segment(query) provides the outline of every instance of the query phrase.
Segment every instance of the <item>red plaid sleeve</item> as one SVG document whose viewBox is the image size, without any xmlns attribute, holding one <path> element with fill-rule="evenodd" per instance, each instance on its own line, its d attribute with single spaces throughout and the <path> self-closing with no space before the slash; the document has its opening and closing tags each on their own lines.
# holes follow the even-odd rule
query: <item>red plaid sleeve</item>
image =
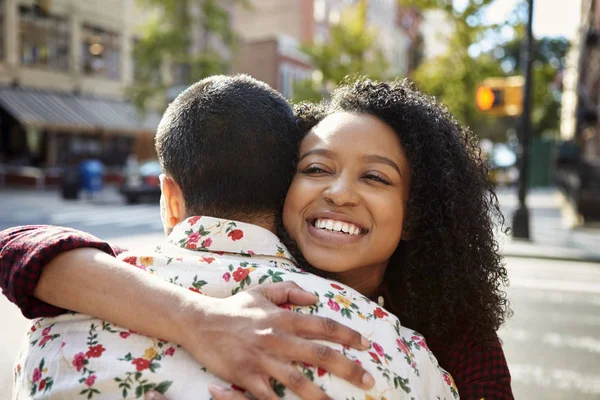
<svg viewBox="0 0 600 400">
<path fill-rule="evenodd" d="M 511 385 L 511 377 L 501 344 L 498 336 L 494 333 L 492 337 L 484 339 L 474 339 L 470 337 L 464 337 L 463 342 L 449 351 L 446 357 L 446 369 L 453 377 L 457 386 L 461 400 L 514 400 Z"/>
<path fill-rule="evenodd" d="M 67 311 L 34 298 L 33 294 L 44 267 L 55 257 L 63 252 L 79 248 L 96 248 L 111 255 L 115 256 L 125 250 L 117 247 L 113 247 L 90 234 L 70 228 L 42 225 L 34 225 L 10 228 L 0 232 L 0 285 L 5 296 L 19 307 L 23 315 L 27 318 L 48 317 L 62 314 Z"/>
</svg>

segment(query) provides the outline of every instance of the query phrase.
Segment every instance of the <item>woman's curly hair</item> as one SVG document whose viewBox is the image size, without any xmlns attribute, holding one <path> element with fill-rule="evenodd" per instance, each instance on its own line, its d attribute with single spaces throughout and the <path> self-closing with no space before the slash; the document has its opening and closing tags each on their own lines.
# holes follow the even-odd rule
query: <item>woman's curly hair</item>
<svg viewBox="0 0 600 400">
<path fill-rule="evenodd" d="M 369 114 L 378 118 L 393 128 L 399 137 L 408 159 L 411 173 L 411 185 L 404 228 L 408 233 L 409 240 L 403 240 L 390 260 L 385 276 L 387 307 L 399 317 L 403 324 L 422 333 L 430 342 L 445 343 L 465 334 L 488 336 L 499 328 L 510 311 L 503 286 L 508 284 L 507 272 L 504 266 L 494 234 L 494 222 L 504 227 L 504 218 L 500 210 L 493 185 L 488 178 L 488 171 L 480 151 L 477 138 L 467 129 L 463 128 L 444 106 L 434 98 L 416 90 L 407 80 L 388 83 L 378 83 L 368 80 L 361 80 L 356 83 L 343 85 L 333 92 L 330 100 L 317 104 L 304 103 L 297 106 L 295 110 L 304 135 L 329 114 L 340 112 Z"/>
</svg>

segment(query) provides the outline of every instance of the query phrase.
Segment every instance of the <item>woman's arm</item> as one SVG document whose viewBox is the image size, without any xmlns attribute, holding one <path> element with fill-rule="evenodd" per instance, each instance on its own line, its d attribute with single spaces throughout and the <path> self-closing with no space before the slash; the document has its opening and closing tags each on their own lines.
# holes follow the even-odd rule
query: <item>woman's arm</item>
<svg viewBox="0 0 600 400">
<path fill-rule="evenodd" d="M 109 255 L 116 255 L 124 250 L 117 247 L 113 247 L 90 234 L 70 228 L 44 225 L 33 225 L 10 228 L 0 232 L 0 286 L 4 295 L 12 302 L 16 304 L 26 318 L 49 317 L 62 314 L 67 311 L 34 297 L 34 292 L 45 265 L 62 253 L 73 249 L 84 248 L 95 248 Z"/>
<path fill-rule="evenodd" d="M 514 398 L 511 387 L 511 376 L 501 344 L 496 332 L 491 332 L 488 338 L 481 338 L 463 337 L 463 343 L 455 348 L 462 350 L 454 352 L 449 352 L 447 369 L 452 375 L 458 388 L 461 399 L 470 400 L 490 399 L 503 400 L 513 400 Z"/>
</svg>

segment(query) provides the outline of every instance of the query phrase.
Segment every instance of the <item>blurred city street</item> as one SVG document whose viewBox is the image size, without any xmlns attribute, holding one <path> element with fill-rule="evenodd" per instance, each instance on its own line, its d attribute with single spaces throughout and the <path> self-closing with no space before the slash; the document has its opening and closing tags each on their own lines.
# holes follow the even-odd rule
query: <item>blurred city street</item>
<svg viewBox="0 0 600 400">
<path fill-rule="evenodd" d="M 561 197 L 555 189 L 532 190 L 528 203 L 531 209 L 531 228 L 534 241 L 530 243 L 515 242 L 504 236 L 500 238 L 512 282 L 507 294 L 515 314 L 500 331 L 513 379 L 513 390 L 517 399 L 575 399 L 588 400 L 600 398 L 600 263 L 594 262 L 600 260 L 600 230 L 592 228 L 567 229 L 568 217 L 561 205 Z M 152 204 L 125 206 L 120 196 L 109 188 L 98 194 L 92 200 L 64 201 L 53 191 L 0 190 L 0 229 L 23 224 L 58 224 L 85 230 L 112 243 L 131 247 L 149 241 L 159 241 L 162 236 L 158 205 Z M 0 343 L 0 400 L 9 399 L 12 366 L 19 344 L 28 324 L 15 307 L 2 297 L 0 301 L 0 311 L 5 318 L 5 326 Z M 516 203 L 516 192 L 512 189 L 499 189 L 499 197 L 509 222 Z"/>
</svg>

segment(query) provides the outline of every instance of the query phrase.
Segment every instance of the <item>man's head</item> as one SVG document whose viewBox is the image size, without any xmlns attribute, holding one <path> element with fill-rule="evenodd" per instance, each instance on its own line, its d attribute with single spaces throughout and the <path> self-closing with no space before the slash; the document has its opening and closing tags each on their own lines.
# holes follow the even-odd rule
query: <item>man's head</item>
<svg viewBox="0 0 600 400">
<path fill-rule="evenodd" d="M 292 176 L 298 130 L 292 110 L 286 100 L 277 92 L 264 83 L 244 75 L 230 76 L 215 76 L 204 79 L 191 86 L 177 97 L 168 107 L 158 127 L 156 138 L 156 150 L 165 176 L 161 180 L 163 211 L 163 221 L 168 232 L 176 223 L 191 215 L 205 215 L 236 220 L 270 226 L 282 204 Z"/>
</svg>

